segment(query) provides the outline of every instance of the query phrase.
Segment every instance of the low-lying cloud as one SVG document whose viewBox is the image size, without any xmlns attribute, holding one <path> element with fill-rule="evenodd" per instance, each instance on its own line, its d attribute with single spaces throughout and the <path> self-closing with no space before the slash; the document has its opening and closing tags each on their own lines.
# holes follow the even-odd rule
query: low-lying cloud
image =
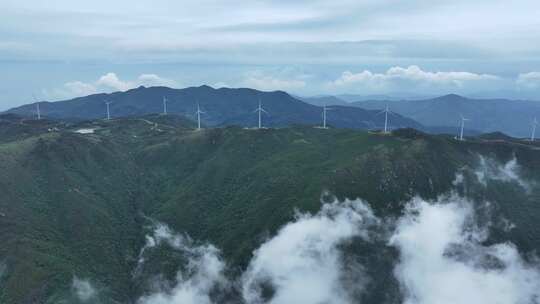
<svg viewBox="0 0 540 304">
<path fill-rule="evenodd" d="M 474 172 L 478 180 L 482 185 L 486 186 L 489 180 L 501 181 L 505 182 L 516 183 L 528 192 L 530 191 L 532 186 L 530 182 L 521 177 L 520 172 L 521 169 L 517 161 L 516 157 L 514 157 L 507 162 L 503 164 L 495 160 L 479 155 L 479 163 Z"/>
<path fill-rule="evenodd" d="M 90 281 L 85 279 L 81 279 L 77 277 L 74 277 L 72 281 L 72 287 L 73 293 L 77 299 L 83 302 L 88 302 L 92 301 L 96 297 L 98 293 L 96 289 L 91 283 Z"/>
<path fill-rule="evenodd" d="M 431 203 L 418 199 L 409 203 L 405 214 L 399 221 L 395 232 L 389 241 L 389 245 L 397 247 L 400 253 L 400 260 L 395 269 L 395 275 L 398 279 L 405 295 L 404 303 L 411 304 L 438 303 L 442 304 L 477 303 L 536 303 L 540 297 L 540 273 L 537 265 L 530 265 L 521 257 L 515 245 L 509 242 L 490 245 L 486 245 L 482 243 L 487 237 L 486 231 L 477 225 L 471 203 L 454 196 L 449 199 Z"/>
<path fill-rule="evenodd" d="M 213 303 L 210 295 L 213 290 L 217 288 L 224 288 L 229 284 L 224 275 L 225 264 L 221 258 L 219 250 L 215 247 L 209 244 L 201 245 L 195 245 L 189 237 L 182 235 L 173 233 L 167 225 L 159 224 L 155 227 L 152 235 L 148 235 L 146 244 L 141 252 L 140 256 L 139 263 L 144 263 L 143 255 L 145 251 L 166 242 L 171 247 L 183 253 L 188 258 L 188 263 L 185 271 L 179 271 L 177 274 L 177 284 L 172 289 L 166 290 L 160 290 L 154 293 L 141 297 L 138 302 L 140 304 L 208 304 Z"/>
<path fill-rule="evenodd" d="M 321 211 L 315 215 L 302 214 L 293 222 L 286 225 L 273 237 L 256 250 L 247 270 L 243 276 L 243 297 L 246 303 L 270 303 L 274 304 L 297 303 L 352 303 L 350 296 L 352 292 L 364 287 L 361 280 L 354 286 L 345 287 L 342 281 L 345 269 L 339 245 L 355 237 L 359 237 L 365 240 L 369 240 L 368 227 L 378 223 L 369 207 L 360 201 L 347 201 L 342 203 L 337 202 L 324 205 Z M 273 295 L 269 300 L 263 297 L 263 288 L 272 289 Z M 362 268 L 356 268 L 358 275 L 362 278 Z"/>
<path fill-rule="evenodd" d="M 177 250 L 184 250 L 190 254 L 189 266 L 186 271 L 178 273 L 178 284 L 173 288 L 142 297 L 138 303 L 142 304 L 219 303 L 212 298 L 212 291 L 236 288 L 245 304 L 319 303 L 334 303 L 341 304 L 358 303 L 358 294 L 373 292 L 369 285 L 372 278 L 367 274 L 370 267 L 369 259 L 364 264 L 350 267 L 344 258 L 346 244 L 358 241 L 371 243 L 383 240 L 387 247 L 397 249 L 398 257 L 393 268 L 393 276 L 398 284 L 393 287 L 387 284 L 382 288 L 400 288 L 402 299 L 392 299 L 405 304 L 439 303 L 443 304 L 494 303 L 535 304 L 540 298 L 540 266 L 524 259 L 512 242 L 485 243 L 489 236 L 489 224 L 480 224 L 472 201 L 451 194 L 430 202 L 417 197 L 407 203 L 404 214 L 397 218 L 377 218 L 367 203 L 357 200 L 324 204 L 321 211 L 316 214 L 299 214 L 296 219 L 279 230 L 276 235 L 265 242 L 256 250 L 247 268 L 241 276 L 235 279 L 225 277 L 226 265 L 220 257 L 219 250 L 210 245 L 196 246 L 186 237 L 172 233 L 166 226 L 160 225 L 148 239 L 147 249 L 165 242 Z M 357 256 L 364 252 L 352 252 Z"/>
</svg>

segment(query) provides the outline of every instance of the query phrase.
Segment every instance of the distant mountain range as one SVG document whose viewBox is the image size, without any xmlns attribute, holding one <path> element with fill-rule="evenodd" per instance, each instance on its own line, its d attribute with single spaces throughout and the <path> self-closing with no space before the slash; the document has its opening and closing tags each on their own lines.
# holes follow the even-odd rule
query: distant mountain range
<svg viewBox="0 0 540 304">
<path fill-rule="evenodd" d="M 467 126 L 472 129 L 485 133 L 500 131 L 512 136 L 521 137 L 528 137 L 531 133 L 531 124 L 535 116 L 540 118 L 540 102 L 534 101 L 524 101 L 501 99 L 472 99 L 453 94 L 436 98 L 420 100 L 386 101 L 362 101 L 351 103 L 351 105 L 367 109 L 380 109 L 388 105 L 392 111 L 411 118 L 427 126 L 433 127 L 438 126 L 458 126 L 461 115 L 471 120 L 466 122 Z"/>
<path fill-rule="evenodd" d="M 365 109 L 379 110 L 389 106 L 391 111 L 413 119 L 431 130 L 441 127 L 445 130 L 456 130 L 462 115 L 470 120 L 466 123 L 467 128 L 475 130 L 481 133 L 502 132 L 515 137 L 528 137 L 531 133 L 531 124 L 535 116 L 540 118 L 540 102 L 534 101 L 499 99 L 478 99 L 468 98 L 454 94 L 450 94 L 440 97 L 427 99 L 407 100 L 382 99 L 376 98 L 369 100 L 360 99 L 354 102 L 347 102 L 339 96 L 328 96 L 312 98 L 302 98 L 305 102 L 316 104 L 323 102 L 328 105 L 343 105 L 359 107 Z"/>
<path fill-rule="evenodd" d="M 167 99 L 167 113 L 183 115 L 194 120 L 198 102 L 206 114 L 202 115 L 202 122 L 209 126 L 218 126 L 237 125 L 246 127 L 255 126 L 258 118 L 254 112 L 260 100 L 263 107 L 268 113 L 263 116 L 263 125 L 271 127 L 281 127 L 295 124 L 310 125 L 320 125 L 322 121 L 322 108 L 299 100 L 282 91 L 264 92 L 251 89 L 237 89 L 225 88 L 215 89 L 208 86 L 201 86 L 182 89 L 175 89 L 164 87 L 141 87 L 123 92 L 117 92 L 110 94 L 96 94 L 64 101 L 39 103 L 41 114 L 45 117 L 67 119 L 93 119 L 105 117 L 106 113 L 105 101 L 110 102 L 111 116 L 116 117 L 136 116 L 154 113 L 161 113 L 163 109 L 163 98 Z M 373 129 L 382 128 L 384 124 L 384 115 L 376 115 L 380 111 L 366 110 L 352 106 L 336 106 L 328 114 L 327 123 L 334 127 L 342 128 Z M 398 115 L 392 119 L 392 128 L 409 127 L 424 130 L 423 126 L 415 121 Z M 35 116 L 36 110 L 36 104 L 28 104 L 6 111 L 10 113 L 28 116 Z"/>
<path fill-rule="evenodd" d="M 254 111 L 260 101 L 268 113 L 263 116 L 263 125 L 270 127 L 283 127 L 296 124 L 303 125 L 320 125 L 322 118 L 322 105 L 333 106 L 327 117 L 329 125 L 340 128 L 369 129 L 382 129 L 384 125 L 384 116 L 379 112 L 388 105 L 395 115 L 391 115 L 389 124 L 393 129 L 407 127 L 413 128 L 432 133 L 456 134 L 461 115 L 469 119 L 466 124 L 466 135 L 475 135 L 480 133 L 501 132 L 517 137 L 529 137 L 534 116 L 540 118 L 540 101 L 521 101 L 502 99 L 472 99 L 453 94 L 429 99 L 407 100 L 391 100 L 377 99 L 348 102 L 338 96 L 298 97 L 292 96 L 282 91 L 266 92 L 245 88 L 236 89 L 228 88 L 215 89 L 208 86 L 201 86 L 182 89 L 175 89 L 164 87 L 141 87 L 123 92 L 117 92 L 109 94 L 97 94 L 56 102 L 39 102 L 41 113 L 44 117 L 79 120 L 102 118 L 106 115 L 105 101 L 110 101 L 111 113 L 112 117 L 137 116 L 163 112 L 163 98 L 167 99 L 168 113 L 181 115 L 194 120 L 198 102 L 205 113 L 202 117 L 202 123 L 208 126 L 222 126 L 235 125 L 250 127 L 257 125 L 257 116 Z M 5 112 L 26 116 L 36 116 L 36 104 L 27 104 Z M 348 100 L 353 100 L 353 95 L 347 95 Z"/>
</svg>

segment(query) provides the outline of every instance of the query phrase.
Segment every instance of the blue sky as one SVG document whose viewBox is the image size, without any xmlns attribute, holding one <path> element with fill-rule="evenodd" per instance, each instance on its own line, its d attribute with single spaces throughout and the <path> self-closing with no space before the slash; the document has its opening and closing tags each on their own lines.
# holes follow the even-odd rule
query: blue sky
<svg viewBox="0 0 540 304">
<path fill-rule="evenodd" d="M 0 110 L 31 101 L 32 93 L 40 100 L 59 100 L 92 93 L 124 90 L 141 85 L 163 85 L 181 87 L 206 84 L 218 87 L 251 87 L 264 90 L 284 90 L 301 95 L 338 94 L 347 93 L 366 95 L 434 95 L 457 93 L 472 96 L 540 99 L 540 2 L 536 0 L 504 1 L 500 0 L 452 1 L 422 0 L 411 1 L 373 0 L 312 0 L 282 1 L 278 0 L 180 1 L 166 0 L 144 1 L 71 1 L 63 0 L 39 1 L 1 0 L 0 8 Z"/>
</svg>

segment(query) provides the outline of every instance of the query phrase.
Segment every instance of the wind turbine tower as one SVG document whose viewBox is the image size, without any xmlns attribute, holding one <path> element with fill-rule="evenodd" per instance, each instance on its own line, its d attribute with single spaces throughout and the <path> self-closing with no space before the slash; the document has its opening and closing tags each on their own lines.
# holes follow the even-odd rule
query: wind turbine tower
<svg viewBox="0 0 540 304">
<path fill-rule="evenodd" d="M 163 114 L 166 115 L 167 113 L 167 103 L 168 101 L 166 97 L 163 97 Z"/>
<path fill-rule="evenodd" d="M 262 114 L 263 112 L 268 114 L 268 112 L 262 108 L 262 105 L 260 99 L 259 101 L 259 105 L 257 109 L 253 112 L 258 112 L 258 129 L 261 129 L 262 127 Z"/>
<path fill-rule="evenodd" d="M 538 121 L 536 117 L 533 120 L 532 125 L 531 142 L 536 140 L 535 139 L 536 128 L 538 125 Z"/>
<path fill-rule="evenodd" d="M 197 104 L 197 108 L 196 115 L 197 115 L 198 127 L 197 129 L 200 130 L 201 128 L 201 114 L 205 114 L 206 113 L 200 110 L 200 106 L 198 102 Z"/>
<path fill-rule="evenodd" d="M 41 118 L 40 108 L 39 103 L 36 98 L 34 94 L 33 97 L 33 98 L 35 102 L 36 106 L 37 119 L 40 120 Z"/>
<path fill-rule="evenodd" d="M 327 111 L 332 110 L 332 108 L 328 108 L 325 103 L 325 105 L 323 107 L 323 129 L 327 129 L 327 123 L 326 125 L 327 117 Z"/>
<path fill-rule="evenodd" d="M 459 140 L 462 141 L 463 141 L 464 130 L 465 122 L 466 121 L 470 120 L 466 118 L 462 115 L 461 116 L 461 124 Z"/>
<path fill-rule="evenodd" d="M 107 112 L 107 120 L 110 120 L 110 104 L 113 102 L 107 101 L 104 103 L 106 104 Z"/>
<path fill-rule="evenodd" d="M 389 110 L 388 104 L 385 109 L 377 114 L 378 115 L 384 113 L 385 115 L 384 129 L 384 133 L 387 134 L 388 132 L 388 115 L 393 113 Z"/>
</svg>

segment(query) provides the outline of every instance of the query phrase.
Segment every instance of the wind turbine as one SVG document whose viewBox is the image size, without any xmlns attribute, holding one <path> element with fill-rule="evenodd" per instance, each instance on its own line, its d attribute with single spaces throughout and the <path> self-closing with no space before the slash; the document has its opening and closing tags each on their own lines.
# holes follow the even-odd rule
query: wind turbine
<svg viewBox="0 0 540 304">
<path fill-rule="evenodd" d="M 166 115 L 167 113 L 167 103 L 168 101 L 166 97 L 163 97 L 163 114 Z"/>
<path fill-rule="evenodd" d="M 113 103 L 109 101 L 105 101 L 106 106 L 107 110 L 107 120 L 110 120 L 110 104 Z"/>
<path fill-rule="evenodd" d="M 532 131 L 531 138 L 531 142 L 535 140 L 536 127 L 537 127 L 539 123 L 538 122 L 537 118 L 536 117 L 533 119 L 532 126 Z"/>
<path fill-rule="evenodd" d="M 259 104 L 258 108 L 253 112 L 258 112 L 258 129 L 261 129 L 262 127 L 262 112 L 268 114 L 268 112 L 262 108 L 261 102 L 259 98 Z"/>
<path fill-rule="evenodd" d="M 389 110 L 389 106 L 387 105 L 386 104 L 386 108 L 375 115 L 378 115 L 384 113 L 385 115 L 384 132 L 385 134 L 388 133 L 388 114 L 393 114 L 393 112 Z"/>
<path fill-rule="evenodd" d="M 325 105 L 323 107 L 323 127 L 321 128 L 326 129 L 327 129 L 326 121 L 327 119 L 327 111 L 332 110 L 333 110 L 332 108 L 328 108 L 325 103 Z"/>
<path fill-rule="evenodd" d="M 206 113 L 200 110 L 200 106 L 198 102 L 197 104 L 197 108 L 196 115 L 197 115 L 198 127 L 197 129 L 200 130 L 201 128 L 201 114 L 205 114 Z"/>
<path fill-rule="evenodd" d="M 36 106 L 37 119 L 40 120 L 41 118 L 40 108 L 39 103 L 36 98 L 35 95 L 32 94 L 33 98 L 35 102 Z"/>
<path fill-rule="evenodd" d="M 465 122 L 465 121 L 469 121 L 470 119 L 465 118 L 463 115 L 459 115 L 461 116 L 461 122 L 460 133 L 459 140 L 462 141 L 463 141 L 464 130 Z"/>
</svg>

